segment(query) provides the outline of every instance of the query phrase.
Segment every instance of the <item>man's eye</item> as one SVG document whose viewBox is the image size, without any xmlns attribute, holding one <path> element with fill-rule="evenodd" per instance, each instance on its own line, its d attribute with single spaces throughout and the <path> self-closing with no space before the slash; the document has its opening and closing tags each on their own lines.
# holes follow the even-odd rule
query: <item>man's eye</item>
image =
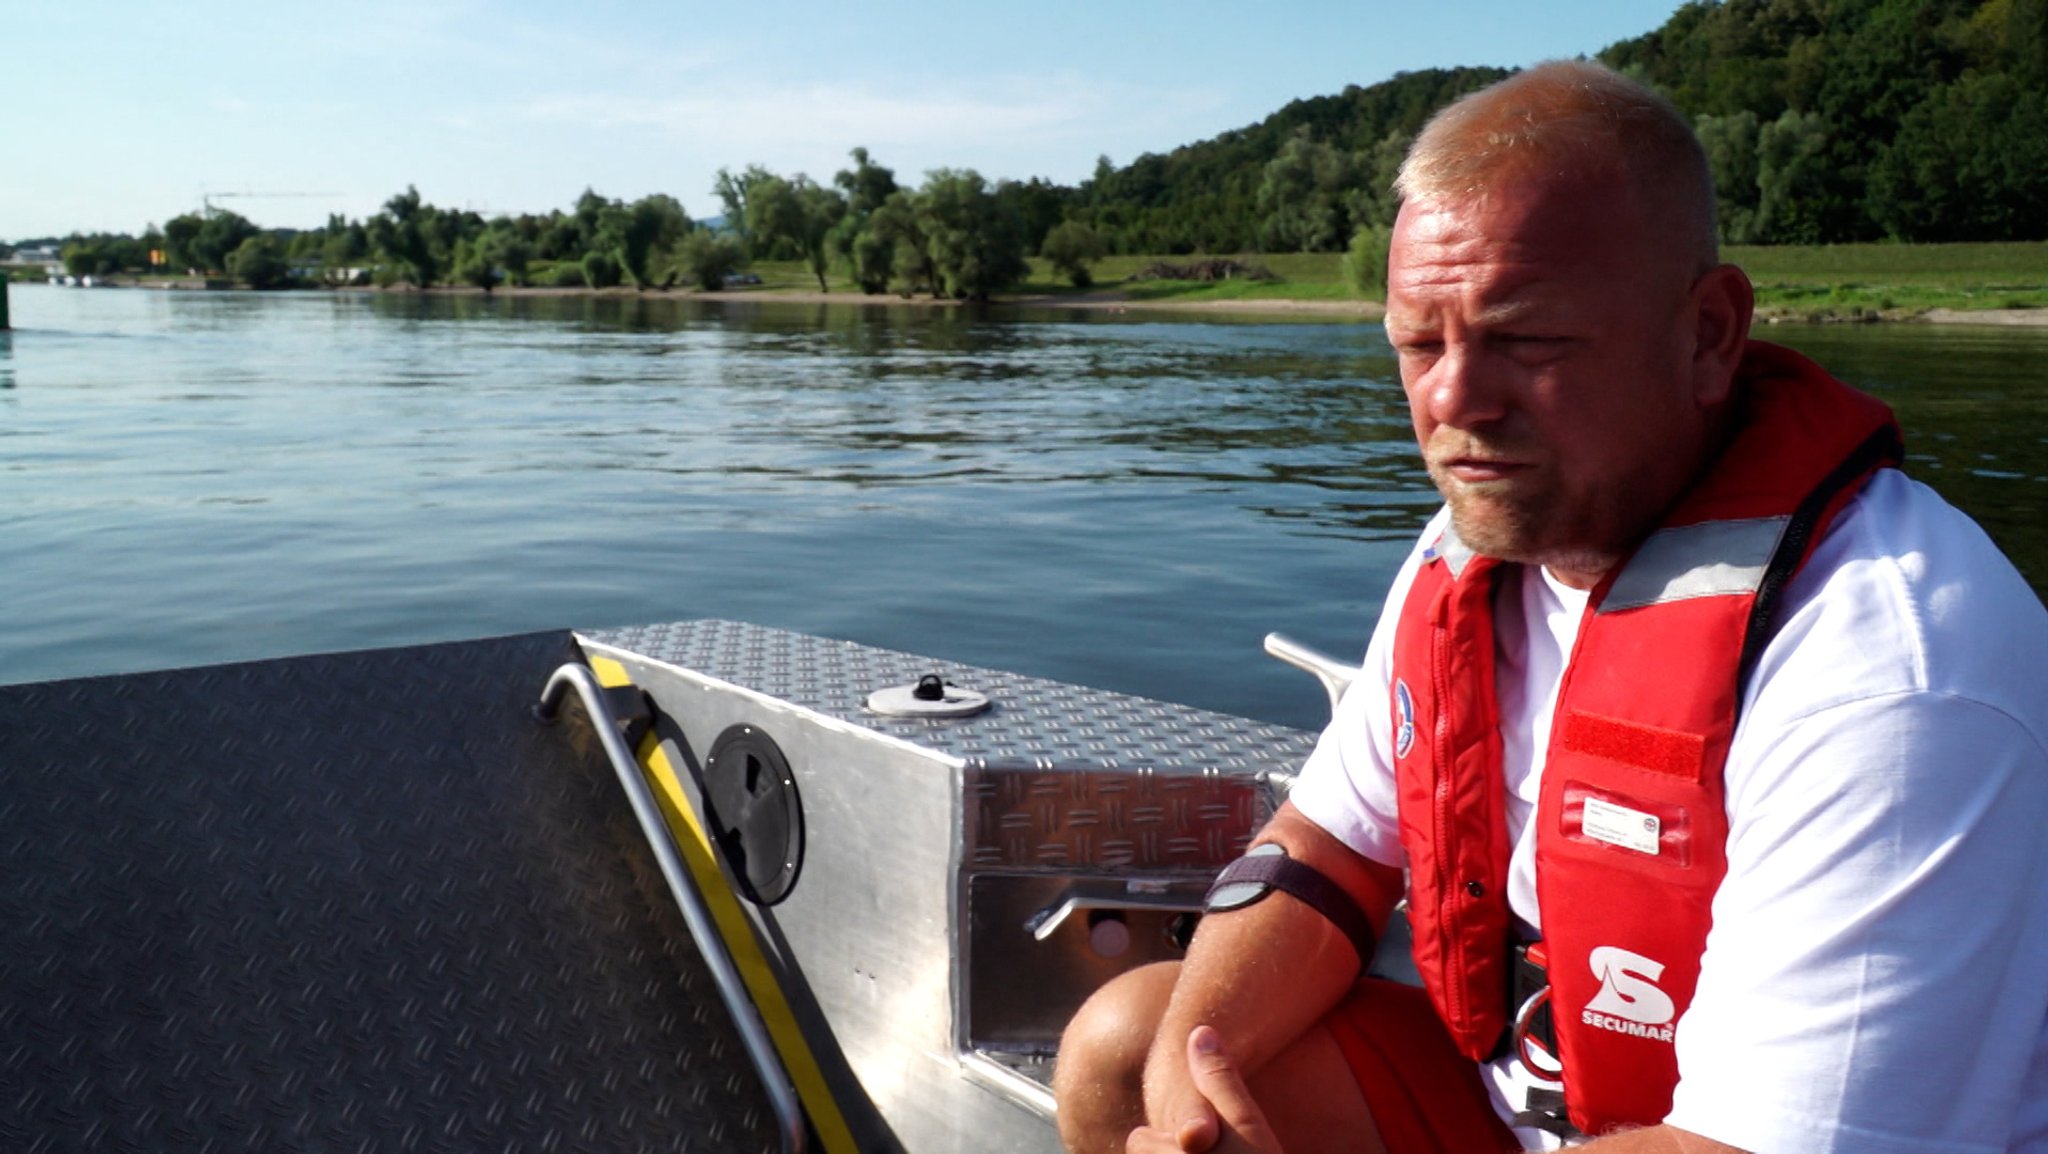
<svg viewBox="0 0 2048 1154">
<path fill-rule="evenodd" d="M 1512 357 L 1525 363 L 1546 361 L 1563 354 L 1571 344 L 1571 338 L 1556 334 L 1537 333 L 1507 335 L 1497 338 L 1497 343 Z"/>
</svg>

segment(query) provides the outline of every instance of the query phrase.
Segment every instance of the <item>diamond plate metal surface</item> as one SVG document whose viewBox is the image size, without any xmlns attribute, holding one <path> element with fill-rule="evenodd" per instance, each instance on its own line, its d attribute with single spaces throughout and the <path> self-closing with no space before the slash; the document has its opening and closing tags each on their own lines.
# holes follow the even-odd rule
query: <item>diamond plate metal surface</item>
<svg viewBox="0 0 2048 1154">
<path fill-rule="evenodd" d="M 705 620 L 588 633 L 590 639 L 770 695 L 816 712 L 934 749 L 973 765 L 1151 770 L 1160 773 L 1219 773 L 1249 776 L 1265 768 L 1295 769 L 1311 748 L 1315 735 L 1300 730 L 1107 691 L 741 623 Z M 863 709 L 864 697 L 874 689 L 913 682 L 931 672 L 992 697 L 996 706 L 986 714 L 954 720 L 884 718 Z"/>
<path fill-rule="evenodd" d="M 731 1027 L 582 715 L 542 728 L 526 715 L 548 672 L 572 653 L 566 634 L 0 689 L 0 1148 L 12 1151 L 689 1151 L 774 1149 L 772 1118 Z"/>
<path fill-rule="evenodd" d="M 1260 791 L 1246 778 L 1212 774 L 1164 774 L 1141 771 L 1096 771 L 1083 774 L 998 767 L 969 767 L 965 778 L 966 860 L 977 868 L 1065 871 L 1081 867 L 1117 870 L 1213 870 L 1241 855 L 1267 816 Z"/>
<path fill-rule="evenodd" d="M 1082 869 L 1211 872 L 1242 853 L 1269 811 L 1254 776 L 1263 769 L 1295 770 L 1314 742 L 1314 734 L 1185 706 L 748 624 L 708 620 L 591 633 L 589 640 L 769 696 L 831 718 L 900 739 L 963 762 L 963 859 L 974 867 L 1046 872 Z M 959 719 L 909 719 L 880 716 L 862 707 L 868 693 L 934 673 L 993 698 L 990 712 Z"/>
</svg>

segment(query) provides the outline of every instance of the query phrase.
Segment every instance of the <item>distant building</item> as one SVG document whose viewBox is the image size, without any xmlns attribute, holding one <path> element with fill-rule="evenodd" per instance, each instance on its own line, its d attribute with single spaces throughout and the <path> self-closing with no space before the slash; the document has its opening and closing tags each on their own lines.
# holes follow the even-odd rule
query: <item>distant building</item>
<svg viewBox="0 0 2048 1154">
<path fill-rule="evenodd" d="M 16 248 L 12 255 L 3 262 L 11 267 L 39 269 L 46 276 L 59 276 L 65 272 L 58 247 L 45 245 Z"/>
</svg>

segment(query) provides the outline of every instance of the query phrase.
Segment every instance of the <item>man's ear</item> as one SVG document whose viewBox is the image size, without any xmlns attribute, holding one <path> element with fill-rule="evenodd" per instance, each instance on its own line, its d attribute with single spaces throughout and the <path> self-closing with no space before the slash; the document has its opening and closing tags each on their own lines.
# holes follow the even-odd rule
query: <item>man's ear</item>
<svg viewBox="0 0 2048 1154">
<path fill-rule="evenodd" d="M 1703 406 L 1717 405 L 1729 397 L 1734 377 L 1747 342 L 1754 309 L 1754 292 L 1748 277 L 1737 265 L 1721 264 L 1701 275 L 1692 286 L 1694 334 L 1693 374 L 1696 401 Z"/>
</svg>

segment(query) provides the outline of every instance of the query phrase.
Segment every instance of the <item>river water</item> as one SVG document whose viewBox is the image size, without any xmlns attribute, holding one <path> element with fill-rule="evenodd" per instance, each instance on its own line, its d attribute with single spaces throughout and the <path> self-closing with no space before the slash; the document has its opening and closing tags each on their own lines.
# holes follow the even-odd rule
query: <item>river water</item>
<svg viewBox="0 0 2048 1154">
<path fill-rule="evenodd" d="M 1355 656 L 1395 566 L 1435 499 L 1417 465 L 1391 354 L 1374 324 L 1239 323 L 1182 316 L 700 302 L 675 299 L 86 291 L 15 285 L 12 334 L 0 334 L 0 683 L 551 629 L 726 616 L 1303 725 L 1317 724 L 1324 706 L 1313 682 L 1258 653 L 1268 629 Z M 1779 326 L 1761 334 L 1804 349 L 1899 409 L 1917 474 L 1978 517 L 2040 590 L 2048 587 L 2048 387 L 2040 380 L 2048 333 L 1975 328 Z"/>
</svg>

